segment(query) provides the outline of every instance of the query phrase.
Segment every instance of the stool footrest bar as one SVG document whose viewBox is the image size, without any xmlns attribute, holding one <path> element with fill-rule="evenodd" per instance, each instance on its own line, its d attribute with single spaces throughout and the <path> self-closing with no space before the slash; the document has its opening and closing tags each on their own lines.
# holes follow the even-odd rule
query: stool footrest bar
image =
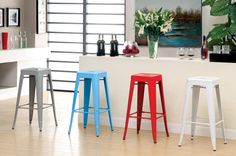
<svg viewBox="0 0 236 156">
<path fill-rule="evenodd" d="M 208 123 L 198 122 L 186 121 L 186 123 L 191 124 L 191 123 L 201 125 L 210 126 L 210 124 Z M 223 120 L 221 120 L 217 122 L 214 124 L 217 125 L 223 122 Z"/>
<path fill-rule="evenodd" d="M 148 117 L 134 116 L 131 115 L 128 117 L 133 118 L 143 119 L 147 119 L 152 120 L 150 119 L 152 118 Z M 161 116 L 157 116 L 156 119 L 158 119 L 164 116 L 162 114 Z"/>
<path fill-rule="evenodd" d="M 142 113 L 146 114 L 150 114 L 150 112 L 142 111 Z M 164 116 L 164 113 L 160 113 L 158 112 L 155 114 L 162 115 Z M 138 113 L 136 112 L 132 112 L 134 113 L 130 113 L 130 115 L 133 115 Z"/>
<path fill-rule="evenodd" d="M 79 113 L 85 113 L 90 114 L 94 114 L 94 111 L 92 112 L 84 112 L 84 107 L 80 107 L 82 108 L 75 109 L 74 112 Z M 108 108 L 99 108 L 99 113 L 105 113 L 105 112 L 109 111 Z M 89 109 L 93 109 L 94 110 L 94 107 L 89 107 Z"/>
<path fill-rule="evenodd" d="M 34 106 L 33 108 L 29 107 L 29 103 L 25 104 L 23 104 L 18 106 L 17 108 L 20 109 L 31 109 L 38 110 L 37 106 L 36 109 Z M 53 104 L 51 104 L 43 103 L 43 105 L 42 109 L 45 109 L 53 106 Z M 34 103 L 35 106 L 37 103 Z"/>
</svg>

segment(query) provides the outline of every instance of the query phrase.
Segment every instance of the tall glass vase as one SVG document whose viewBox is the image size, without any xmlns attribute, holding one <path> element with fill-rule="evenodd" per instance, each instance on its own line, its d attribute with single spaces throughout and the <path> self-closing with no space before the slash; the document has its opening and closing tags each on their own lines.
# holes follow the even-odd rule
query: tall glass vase
<svg viewBox="0 0 236 156">
<path fill-rule="evenodd" d="M 148 38 L 148 44 L 149 54 L 149 58 L 156 59 L 157 58 L 158 46 L 159 37 L 158 36 L 154 36 L 150 35 L 146 38 Z"/>
</svg>

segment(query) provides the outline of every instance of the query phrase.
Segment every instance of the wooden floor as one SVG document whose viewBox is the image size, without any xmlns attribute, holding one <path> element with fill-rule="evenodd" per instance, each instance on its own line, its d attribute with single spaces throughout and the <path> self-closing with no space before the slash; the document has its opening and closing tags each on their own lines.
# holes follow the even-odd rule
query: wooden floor
<svg viewBox="0 0 236 156">
<path fill-rule="evenodd" d="M 135 130 L 129 129 L 126 142 L 122 140 L 123 128 L 116 128 L 112 133 L 108 127 L 101 127 L 100 137 L 96 137 L 93 125 L 89 125 L 85 130 L 81 125 L 77 125 L 75 120 L 72 130 L 71 135 L 67 134 L 70 116 L 72 95 L 71 93 L 56 93 L 57 109 L 57 113 L 59 125 L 55 127 L 51 108 L 44 111 L 43 131 L 40 134 L 38 127 L 37 118 L 37 114 L 35 113 L 32 125 L 28 125 L 28 114 L 27 110 L 20 110 L 17 119 L 15 130 L 11 130 L 11 127 L 13 119 L 13 115 L 15 108 L 15 99 L 0 101 L 0 156 L 74 156 L 120 156 L 124 155 L 131 156 L 188 156 L 236 156 L 236 141 L 229 140 L 227 145 L 224 145 L 221 139 L 217 139 L 217 151 L 213 152 L 211 149 L 210 139 L 206 137 L 196 137 L 194 141 L 191 141 L 189 136 L 186 136 L 184 140 L 184 144 L 181 148 L 177 146 L 179 135 L 177 134 L 171 134 L 169 138 L 166 138 L 164 133 L 158 132 L 158 140 L 157 144 L 153 144 L 152 140 L 151 131 L 141 131 L 139 135 L 137 135 Z M 22 101 L 26 103 L 26 98 Z"/>
</svg>

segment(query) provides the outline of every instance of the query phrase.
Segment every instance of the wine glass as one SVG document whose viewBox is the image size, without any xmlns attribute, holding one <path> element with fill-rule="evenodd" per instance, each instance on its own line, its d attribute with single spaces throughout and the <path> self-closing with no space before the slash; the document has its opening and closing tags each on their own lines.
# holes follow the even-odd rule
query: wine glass
<svg viewBox="0 0 236 156">
<path fill-rule="evenodd" d="M 192 60 L 194 55 L 195 55 L 195 51 L 194 48 L 189 48 L 187 54 L 190 58 L 188 59 Z"/>
<path fill-rule="evenodd" d="M 177 55 L 181 56 L 180 57 L 180 59 L 183 59 L 185 55 L 185 48 L 181 47 L 177 49 Z"/>
</svg>

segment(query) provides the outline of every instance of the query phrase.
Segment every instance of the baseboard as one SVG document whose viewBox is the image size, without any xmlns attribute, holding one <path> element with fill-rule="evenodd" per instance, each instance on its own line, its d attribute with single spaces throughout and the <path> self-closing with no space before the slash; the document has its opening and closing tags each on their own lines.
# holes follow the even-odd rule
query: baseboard
<svg viewBox="0 0 236 156">
<path fill-rule="evenodd" d="M 209 127 L 199 126 L 197 126 L 195 136 L 205 136 L 210 137 L 210 132 Z M 168 123 L 169 132 L 179 134 L 181 130 L 181 124 L 175 123 Z M 123 118 L 112 117 L 112 122 L 114 127 L 119 127 L 123 128 L 125 123 L 125 119 Z M 236 140 L 236 130 L 234 129 L 227 129 L 226 127 L 225 131 L 227 139 L 229 139 Z M 151 125 L 150 121 L 146 120 L 142 120 L 141 129 L 147 130 L 151 130 Z M 157 129 L 158 131 L 163 132 L 165 131 L 163 122 L 161 121 L 163 120 L 157 120 L 159 121 L 157 124 Z M 107 117 L 100 116 L 100 124 L 103 125 L 108 125 L 109 127 L 109 122 Z M 129 128 L 136 128 L 136 120 L 134 119 L 130 119 L 129 124 Z M 217 128 L 216 132 L 217 136 L 217 138 L 222 138 L 221 128 Z M 190 135 L 190 130 L 191 128 L 189 124 L 186 127 L 185 134 Z M 89 120 L 88 121 L 89 124 L 93 124 L 93 116 L 90 116 Z M 82 115 L 81 114 L 79 118 L 81 119 Z M 79 122 L 82 122 L 82 120 L 79 120 Z"/>
</svg>

